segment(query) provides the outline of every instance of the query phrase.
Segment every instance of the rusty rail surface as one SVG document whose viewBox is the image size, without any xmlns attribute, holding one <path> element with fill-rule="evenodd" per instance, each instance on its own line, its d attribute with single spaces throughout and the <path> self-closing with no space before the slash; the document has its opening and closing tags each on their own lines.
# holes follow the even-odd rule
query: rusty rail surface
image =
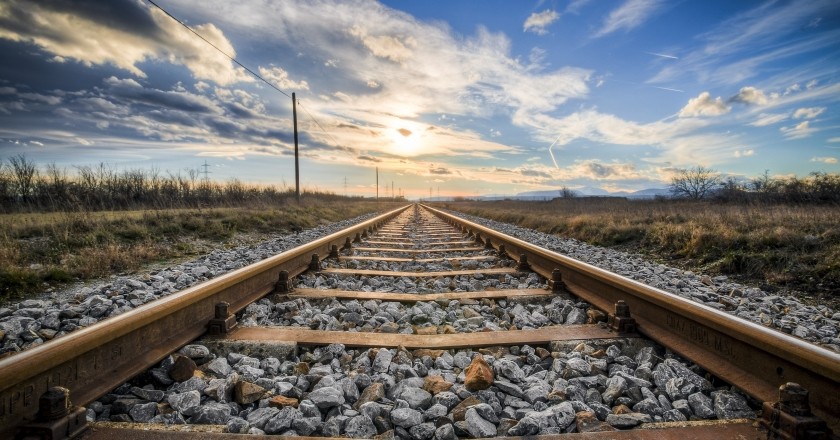
<svg viewBox="0 0 840 440">
<path fill-rule="evenodd" d="M 502 244 L 506 253 L 516 259 L 525 254 L 530 269 L 551 280 L 553 270 L 558 269 L 568 290 L 603 311 L 611 313 L 617 301 L 624 300 L 629 306 L 639 332 L 644 334 L 724 380 L 737 386 L 751 396 L 763 402 L 774 402 L 778 399 L 779 386 L 787 382 L 796 382 L 810 391 L 812 410 L 836 432 L 840 429 L 840 355 L 807 342 L 736 317 L 554 252 L 539 247 L 445 212 L 423 205 L 442 219 L 490 242 L 496 249 Z"/>
<path fill-rule="evenodd" d="M 290 278 L 305 271 L 315 253 L 324 259 L 334 245 L 340 246 L 357 235 L 376 228 L 407 209 L 407 205 L 330 235 L 144 305 L 124 314 L 103 321 L 55 340 L 0 361 L 0 437 L 33 418 L 39 409 L 39 397 L 50 387 L 61 386 L 70 389 L 73 404 L 85 405 L 154 365 L 168 355 L 205 332 L 209 321 L 215 317 L 215 306 L 222 302 L 230 303 L 229 312 L 235 313 L 273 290 L 282 271 L 288 271 Z"/>
</svg>

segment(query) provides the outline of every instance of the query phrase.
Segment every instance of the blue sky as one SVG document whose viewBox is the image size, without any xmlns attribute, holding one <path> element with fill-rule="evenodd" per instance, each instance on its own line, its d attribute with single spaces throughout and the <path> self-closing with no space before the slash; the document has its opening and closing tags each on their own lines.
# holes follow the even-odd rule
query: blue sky
<svg viewBox="0 0 840 440">
<path fill-rule="evenodd" d="M 298 96 L 302 186 L 337 192 L 367 195 L 375 193 L 375 167 L 379 168 L 382 195 L 392 183 L 408 197 L 435 195 L 511 194 L 531 190 L 598 187 L 612 191 L 664 187 L 677 169 L 703 165 L 735 177 L 806 175 L 812 171 L 840 172 L 840 3 L 834 0 L 756 1 L 573 0 L 569 1 L 394 1 L 161 0 L 157 3 L 280 89 Z M 119 169 L 151 169 L 182 174 L 208 161 L 214 179 L 285 185 L 294 185 L 291 99 L 257 80 L 147 2 L 136 0 L 4 0 L 0 5 L 0 159 L 21 153 L 36 161 L 67 167 L 103 163 Z"/>
</svg>

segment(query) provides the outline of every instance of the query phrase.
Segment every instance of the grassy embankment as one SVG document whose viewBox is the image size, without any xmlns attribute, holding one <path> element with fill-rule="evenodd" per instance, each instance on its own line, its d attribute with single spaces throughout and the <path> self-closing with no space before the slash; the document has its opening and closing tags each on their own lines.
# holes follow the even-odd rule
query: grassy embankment
<svg viewBox="0 0 840 440">
<path fill-rule="evenodd" d="M 823 205 L 757 204 L 737 204 L 702 201 L 632 201 L 621 199 L 572 198 L 543 202 L 502 201 L 498 202 L 455 202 L 445 204 L 447 208 L 593 244 L 642 254 L 660 262 L 710 274 L 724 274 L 739 281 L 760 286 L 771 291 L 782 289 L 791 291 L 810 304 L 828 304 L 840 310 L 840 207 Z"/>
<path fill-rule="evenodd" d="M 183 261 L 219 246 L 232 246 L 255 242 L 275 235 L 288 233 L 315 226 L 397 206 L 393 203 L 379 203 L 331 196 L 321 198 L 316 195 L 304 198 L 300 206 L 293 202 L 235 207 L 117 211 L 26 213 L 0 214 L 0 303 L 13 299 L 19 299 L 75 280 L 86 280 L 139 270 L 150 265 Z"/>
</svg>

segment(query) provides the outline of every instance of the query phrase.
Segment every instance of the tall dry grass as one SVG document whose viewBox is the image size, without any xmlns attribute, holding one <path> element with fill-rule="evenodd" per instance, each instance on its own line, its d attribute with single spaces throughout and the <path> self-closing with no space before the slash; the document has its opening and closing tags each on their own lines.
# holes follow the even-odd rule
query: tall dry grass
<svg viewBox="0 0 840 440">
<path fill-rule="evenodd" d="M 329 194 L 323 198 L 310 194 L 299 204 L 291 202 L 268 205 L 260 203 L 248 206 L 193 209 L 0 214 L 0 302 L 10 299 L 16 299 L 73 281 L 93 279 L 138 270 L 151 264 L 170 263 L 183 260 L 217 247 L 250 243 L 276 235 L 299 231 L 319 225 L 389 208 L 395 204 L 337 198 Z"/>
<path fill-rule="evenodd" d="M 690 269 L 729 275 L 739 280 L 761 284 L 770 289 L 781 288 L 797 290 L 816 301 L 840 301 L 840 207 L 832 205 L 753 204 L 719 203 L 707 201 L 659 200 L 636 201 L 613 198 L 573 198 L 542 202 L 500 201 L 496 202 L 455 202 L 446 204 L 448 208 L 598 245 L 641 253 L 658 260 Z"/>
</svg>

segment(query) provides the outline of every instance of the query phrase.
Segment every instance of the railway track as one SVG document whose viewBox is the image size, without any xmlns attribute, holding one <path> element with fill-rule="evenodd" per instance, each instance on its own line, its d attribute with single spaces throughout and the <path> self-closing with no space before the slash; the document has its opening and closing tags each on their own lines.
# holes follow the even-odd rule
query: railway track
<svg viewBox="0 0 840 440">
<path fill-rule="evenodd" d="M 540 248 L 431 208 L 413 204 L 99 323 L 0 362 L 0 434 L 54 438 L 80 433 L 83 438 L 211 438 L 228 436 L 223 431 L 330 437 L 392 436 L 417 439 L 539 435 L 578 438 L 830 438 L 840 416 L 840 355 Z"/>
</svg>

